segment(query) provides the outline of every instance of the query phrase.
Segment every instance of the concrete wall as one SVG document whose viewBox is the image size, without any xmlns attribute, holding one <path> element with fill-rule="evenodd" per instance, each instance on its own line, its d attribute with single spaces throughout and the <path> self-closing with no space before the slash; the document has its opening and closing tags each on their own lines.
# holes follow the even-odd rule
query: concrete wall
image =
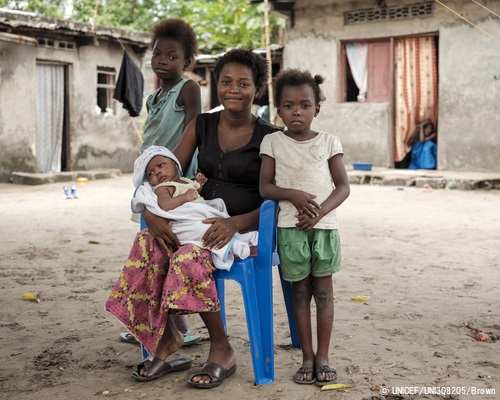
<svg viewBox="0 0 500 400">
<path fill-rule="evenodd" d="M 341 41 L 374 38 L 381 38 L 438 32 L 439 36 L 439 108 L 438 169 L 449 170 L 500 171 L 498 156 L 500 152 L 500 115 L 498 103 L 500 92 L 500 58 L 499 43 L 480 32 L 438 4 L 434 3 L 434 16 L 385 22 L 372 22 L 356 25 L 344 25 L 343 12 L 375 7 L 374 1 L 297 0 L 295 6 L 295 26 L 287 28 L 284 52 L 284 66 L 310 69 L 312 73 L 320 73 L 326 77 L 323 89 L 327 98 L 313 127 L 333 133 L 340 137 L 345 151 L 344 161 L 348 164 L 354 161 L 369 161 L 381 166 L 393 166 L 392 139 L 393 109 L 391 103 L 341 103 L 339 99 L 340 93 L 339 58 Z M 495 17 L 482 8 L 471 2 L 457 0 L 445 2 L 449 6 L 500 40 L 500 25 Z M 412 4 L 417 0 L 393 1 L 386 0 L 387 5 Z M 482 4 L 494 10 L 497 2 L 484 0 Z"/>
<path fill-rule="evenodd" d="M 114 115 L 97 114 L 95 110 L 96 104 L 96 91 L 95 84 L 97 67 L 114 67 L 118 78 L 123 52 L 120 46 L 105 42 L 100 44 L 98 48 L 91 46 L 82 47 L 79 52 L 79 58 L 87 62 L 78 62 L 73 65 L 72 99 L 74 100 L 71 109 L 71 151 L 72 169 L 119 168 L 126 172 L 132 171 L 134 161 L 137 156 L 140 143 L 134 129 L 133 123 L 127 112 L 119 102 L 114 103 Z M 141 117 L 133 118 L 139 130 L 141 130 Z M 145 106 L 143 112 L 145 116 Z"/>
<path fill-rule="evenodd" d="M 35 147 L 35 122 L 30 114 L 34 115 L 35 103 L 34 89 L 35 85 L 35 71 L 36 47 L 32 44 L 22 45 L 0 41 L 0 179 L 4 181 L 10 177 L 10 172 L 18 170 L 28 172 L 34 172 L 36 167 L 34 155 Z"/>
<path fill-rule="evenodd" d="M 35 150 L 36 130 L 35 90 L 36 86 L 36 61 L 41 60 L 68 64 L 69 117 L 70 143 L 69 166 L 71 170 L 103 168 L 118 168 L 125 172 L 133 171 L 133 162 L 139 152 L 139 140 L 127 111 L 123 108 L 121 103 L 116 102 L 114 115 L 96 114 L 96 100 L 97 66 L 115 68 L 117 79 L 120 69 L 123 51 L 118 43 L 101 40 L 95 45 L 82 46 L 72 50 L 64 50 L 40 47 L 29 43 L 28 37 L 24 43 L 6 41 L 0 39 L 0 181 L 7 181 L 13 171 L 36 172 Z M 129 49 L 129 53 L 142 70 L 145 77 L 145 92 L 150 93 L 154 87 L 153 76 L 149 66 L 146 70 L 144 59 L 140 58 Z M 134 119 L 140 132 L 147 114 L 144 105 L 141 116 Z"/>
<path fill-rule="evenodd" d="M 440 108 L 438 157 L 440 170 L 489 171 L 500 172 L 500 44 L 469 25 L 457 23 L 440 28 L 440 84 L 439 88 Z M 478 21 L 477 25 L 500 40 L 500 21 L 490 18 L 483 21 Z"/>
</svg>

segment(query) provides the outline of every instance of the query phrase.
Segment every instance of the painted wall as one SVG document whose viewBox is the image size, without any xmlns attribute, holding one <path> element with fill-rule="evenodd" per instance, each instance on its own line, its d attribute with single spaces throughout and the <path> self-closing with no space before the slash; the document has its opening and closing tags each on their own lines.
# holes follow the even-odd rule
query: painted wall
<svg viewBox="0 0 500 400">
<path fill-rule="evenodd" d="M 125 172 L 132 172 L 133 162 L 139 153 L 139 140 L 131 119 L 121 103 L 115 101 L 114 114 L 108 116 L 96 113 L 97 100 L 96 95 L 97 67 L 110 67 L 115 69 L 117 79 L 124 51 L 117 43 L 101 40 L 95 45 L 82 46 L 73 50 L 38 47 L 26 39 L 26 43 L 15 43 L 0 39 L 0 181 L 7 181 L 13 171 L 36 172 L 35 152 L 36 128 L 35 89 L 36 85 L 36 59 L 67 64 L 69 68 L 69 85 L 70 170 L 105 168 L 118 168 Z M 130 55 L 142 70 L 145 77 L 145 93 L 149 93 L 154 88 L 153 75 L 150 68 L 145 69 L 145 61 L 129 50 Z M 144 105 L 141 115 L 134 120 L 140 132 L 147 113 Z"/>
<path fill-rule="evenodd" d="M 392 144 L 393 111 L 390 103 L 339 103 L 340 82 L 339 65 L 340 44 L 341 40 L 390 37 L 439 32 L 439 110 L 438 169 L 447 170 L 493 171 L 500 172 L 500 115 L 498 101 L 500 97 L 500 44 L 471 26 L 435 2 L 433 16 L 413 19 L 366 23 L 355 25 L 344 25 L 343 12 L 375 7 L 374 1 L 297 0 L 295 4 L 295 25 L 286 30 L 284 54 L 284 67 L 308 68 L 312 73 L 320 73 L 326 77 L 323 89 L 327 98 L 313 127 L 336 134 L 342 141 L 345 153 L 344 160 L 346 164 L 356 161 L 368 161 L 380 166 L 393 167 Z M 472 2 L 455 0 L 445 2 L 449 6 L 495 37 L 500 39 L 500 24 L 497 18 Z M 386 0 L 386 5 L 415 4 L 417 0 L 393 1 Z M 498 2 L 484 0 L 481 4 L 498 11 Z"/>
</svg>

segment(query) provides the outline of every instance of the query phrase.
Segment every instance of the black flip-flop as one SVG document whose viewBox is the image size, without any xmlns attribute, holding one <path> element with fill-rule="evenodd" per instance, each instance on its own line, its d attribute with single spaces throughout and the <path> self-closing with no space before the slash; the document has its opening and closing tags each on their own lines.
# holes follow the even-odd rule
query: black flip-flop
<svg viewBox="0 0 500 400">
<path fill-rule="evenodd" d="M 221 385 L 223 381 L 235 373 L 236 369 L 236 363 L 229 369 L 226 368 L 220 365 L 207 363 L 203 365 L 200 371 L 192 375 L 187 383 L 191 386 L 196 388 L 200 388 L 207 389 L 214 388 Z M 207 375 L 211 378 L 211 382 L 206 384 L 192 381 L 192 378 L 201 375 Z"/>
<path fill-rule="evenodd" d="M 132 372 L 132 377 L 137 380 L 143 382 L 151 381 L 159 378 L 169 373 L 183 371 L 189 369 L 191 366 L 191 360 L 184 358 L 180 358 L 168 361 L 163 360 L 155 357 L 150 363 L 146 362 L 139 364 L 136 371 Z M 147 376 L 143 376 L 139 373 L 145 369 L 148 374 Z"/>
<path fill-rule="evenodd" d="M 316 371 L 316 377 L 317 377 L 319 373 L 326 374 L 326 373 L 331 372 L 335 373 L 335 379 L 331 380 L 326 380 L 322 381 L 316 380 L 315 384 L 321 387 L 329 384 L 333 384 L 337 382 L 337 373 L 336 369 L 327 365 L 323 365 L 323 366 L 317 368 Z"/>
<path fill-rule="evenodd" d="M 294 375 L 293 380 L 295 383 L 302 384 L 313 384 L 317 381 L 315 376 L 313 367 L 300 367 L 297 371 L 295 375 Z M 298 374 L 306 375 L 308 374 L 312 374 L 312 379 L 310 380 L 299 380 L 294 377 Z"/>
</svg>

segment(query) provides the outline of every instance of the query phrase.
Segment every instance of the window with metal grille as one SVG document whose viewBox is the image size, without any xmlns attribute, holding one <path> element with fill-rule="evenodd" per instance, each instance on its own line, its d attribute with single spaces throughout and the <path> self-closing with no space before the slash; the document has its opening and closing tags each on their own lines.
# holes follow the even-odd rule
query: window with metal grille
<svg viewBox="0 0 500 400">
<path fill-rule="evenodd" d="M 97 67 L 97 106 L 101 109 L 101 113 L 113 112 L 113 96 L 115 85 L 115 77 L 116 73 L 114 68 L 101 67 Z"/>
<path fill-rule="evenodd" d="M 376 21 L 397 20 L 407 19 L 428 16 L 432 16 L 434 8 L 434 1 L 426 1 L 424 2 L 416 3 L 408 5 L 401 5 L 380 7 L 353 11 L 344 12 L 344 21 L 346 25 L 350 25 Z"/>
</svg>

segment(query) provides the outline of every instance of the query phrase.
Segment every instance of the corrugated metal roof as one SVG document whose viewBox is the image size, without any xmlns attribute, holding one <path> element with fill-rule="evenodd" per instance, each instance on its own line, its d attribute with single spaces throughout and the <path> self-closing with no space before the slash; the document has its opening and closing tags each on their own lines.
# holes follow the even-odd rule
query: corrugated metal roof
<svg viewBox="0 0 500 400">
<path fill-rule="evenodd" d="M 86 37 L 109 38 L 117 39 L 125 43 L 137 46 L 143 48 L 147 48 L 150 44 L 151 38 L 151 34 L 148 32 L 98 25 L 94 27 L 89 23 L 82 22 L 69 19 L 59 19 L 42 16 L 32 13 L 4 9 L 0 7 L 0 30 L 5 30 L 10 27 L 15 30 L 24 31 L 31 30 L 52 32 L 66 35 Z"/>
</svg>

